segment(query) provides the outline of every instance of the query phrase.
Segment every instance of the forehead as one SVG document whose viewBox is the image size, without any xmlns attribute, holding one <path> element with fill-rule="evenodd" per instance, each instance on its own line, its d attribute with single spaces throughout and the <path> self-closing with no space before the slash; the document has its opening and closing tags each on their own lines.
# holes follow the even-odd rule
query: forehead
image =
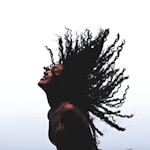
<svg viewBox="0 0 150 150">
<path fill-rule="evenodd" d="M 60 70 L 64 70 L 62 69 L 64 68 L 62 64 L 56 64 L 55 67 L 56 68 Z"/>
</svg>

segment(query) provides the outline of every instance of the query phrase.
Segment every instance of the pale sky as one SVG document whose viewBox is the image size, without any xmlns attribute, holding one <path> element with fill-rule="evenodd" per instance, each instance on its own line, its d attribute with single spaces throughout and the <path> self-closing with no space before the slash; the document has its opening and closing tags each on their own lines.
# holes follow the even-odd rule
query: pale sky
<svg viewBox="0 0 150 150">
<path fill-rule="evenodd" d="M 119 119 L 118 123 L 128 129 L 124 133 L 111 128 L 105 124 L 100 122 L 100 126 L 105 135 L 99 138 L 101 142 L 100 147 L 105 150 L 126 150 L 130 148 L 134 150 L 149 150 L 150 146 L 149 141 L 150 137 L 150 133 L 149 129 L 150 125 L 150 111 L 149 90 L 150 82 L 149 78 L 150 74 L 149 68 L 150 44 L 149 46 L 150 25 L 149 16 L 150 12 L 148 0 L 79 0 L 52 0 L 0 0 L 0 68 L 1 72 L 0 77 L 0 150 L 56 150 L 49 141 L 48 136 L 48 126 L 47 113 L 49 108 L 45 94 L 37 85 L 37 83 L 43 74 L 43 66 L 48 65 L 50 61 L 49 55 L 44 46 L 47 45 L 55 50 L 57 48 L 56 43 L 57 38 L 56 34 L 64 36 L 65 30 L 65 25 L 75 31 L 82 32 L 86 28 L 90 29 L 94 34 L 100 27 L 105 28 L 110 28 L 110 38 L 106 44 L 106 46 L 112 43 L 116 37 L 117 33 L 120 33 L 121 40 L 125 39 L 126 43 L 118 63 L 119 66 L 127 69 L 126 74 L 130 76 L 129 80 L 125 83 L 130 85 L 126 101 L 122 109 L 124 113 L 133 113 L 135 116 L 131 119 Z"/>
</svg>

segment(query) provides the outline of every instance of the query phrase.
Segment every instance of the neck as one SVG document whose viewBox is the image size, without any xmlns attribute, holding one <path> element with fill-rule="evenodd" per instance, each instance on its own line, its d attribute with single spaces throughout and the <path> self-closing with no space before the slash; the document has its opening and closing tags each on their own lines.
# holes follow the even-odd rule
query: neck
<svg viewBox="0 0 150 150">
<path fill-rule="evenodd" d="M 63 98 L 61 98 L 59 94 L 55 91 L 56 92 L 52 91 L 50 92 L 46 92 L 47 99 L 49 104 L 51 108 L 54 108 L 58 106 L 59 104 L 60 106 L 60 102 L 61 103 Z"/>
</svg>

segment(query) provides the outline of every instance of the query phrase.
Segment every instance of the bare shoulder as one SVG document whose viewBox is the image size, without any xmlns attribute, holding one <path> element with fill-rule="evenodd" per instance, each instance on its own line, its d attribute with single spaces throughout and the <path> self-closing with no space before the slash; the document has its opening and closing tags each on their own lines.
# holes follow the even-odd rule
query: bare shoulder
<svg viewBox="0 0 150 150">
<path fill-rule="evenodd" d="M 68 102 L 63 102 L 60 107 L 65 111 L 73 110 L 77 109 L 76 106 Z"/>
<path fill-rule="evenodd" d="M 82 120 L 82 121 L 87 123 L 88 122 L 87 118 L 79 108 L 73 104 L 69 102 L 63 102 L 60 107 L 61 107 L 62 112 L 62 116 L 65 117 L 71 118 L 75 119 L 76 117 L 76 120 Z"/>
</svg>

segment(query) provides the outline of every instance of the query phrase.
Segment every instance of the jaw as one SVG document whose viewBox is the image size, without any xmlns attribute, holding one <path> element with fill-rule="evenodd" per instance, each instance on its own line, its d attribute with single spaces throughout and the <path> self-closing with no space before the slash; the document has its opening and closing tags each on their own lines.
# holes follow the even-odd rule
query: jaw
<svg viewBox="0 0 150 150">
<path fill-rule="evenodd" d="M 53 83 L 54 82 L 52 82 L 45 80 L 41 80 L 38 82 L 38 86 L 43 90 L 45 90 L 43 91 L 47 94 L 45 95 L 49 95 L 49 94 L 54 92 L 55 87 Z"/>
<path fill-rule="evenodd" d="M 39 86 L 46 85 L 47 83 L 47 81 L 43 79 L 41 79 L 38 83 Z"/>
<path fill-rule="evenodd" d="M 49 87 L 51 84 L 52 79 L 47 78 L 43 78 L 39 80 L 41 81 L 38 82 L 38 86 L 42 88 L 43 89 L 44 88 L 45 90 L 45 87 Z"/>
<path fill-rule="evenodd" d="M 38 86 L 44 90 L 46 93 L 47 89 L 46 91 L 47 87 L 46 81 L 42 80 L 41 79 L 38 83 Z"/>
</svg>

